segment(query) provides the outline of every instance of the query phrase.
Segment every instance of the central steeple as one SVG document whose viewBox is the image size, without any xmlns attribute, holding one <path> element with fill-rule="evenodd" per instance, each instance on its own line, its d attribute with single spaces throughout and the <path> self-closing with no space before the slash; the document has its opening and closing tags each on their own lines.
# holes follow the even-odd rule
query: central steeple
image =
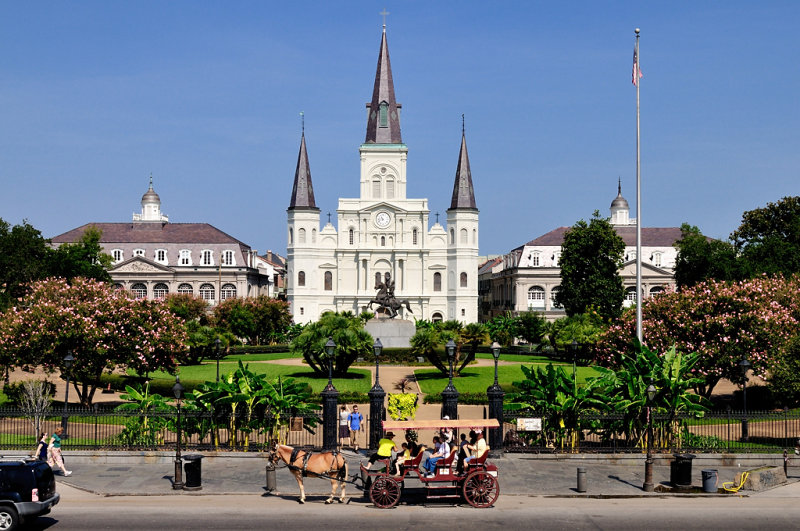
<svg viewBox="0 0 800 531">
<path fill-rule="evenodd" d="M 399 112 L 401 105 L 396 102 L 395 97 L 392 74 L 387 43 L 386 30 L 384 24 L 372 97 L 369 107 L 365 144 L 402 144 Z"/>
</svg>

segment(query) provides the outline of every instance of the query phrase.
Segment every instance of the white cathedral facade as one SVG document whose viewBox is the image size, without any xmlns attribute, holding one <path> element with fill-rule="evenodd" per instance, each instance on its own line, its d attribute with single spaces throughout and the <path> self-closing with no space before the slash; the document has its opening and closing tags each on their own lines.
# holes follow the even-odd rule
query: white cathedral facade
<svg viewBox="0 0 800 531">
<path fill-rule="evenodd" d="M 336 224 L 320 225 L 320 211 L 315 201 L 304 134 L 302 138 L 288 213 L 287 298 L 296 323 L 315 322 L 325 311 L 350 311 L 357 314 L 367 309 L 376 294 L 376 286 L 388 272 L 395 284 L 394 298 L 408 301 L 411 311 L 400 309 L 402 319 L 455 320 L 469 323 L 478 321 L 478 277 L 479 214 L 476 204 L 463 130 L 451 203 L 444 226 L 437 221 L 430 225 L 428 199 L 408 198 L 406 166 L 408 150 L 400 135 L 400 104 L 396 103 L 385 28 L 382 36 L 372 99 L 368 106 L 366 139 L 360 147 L 360 196 L 356 198 L 339 198 Z"/>
</svg>

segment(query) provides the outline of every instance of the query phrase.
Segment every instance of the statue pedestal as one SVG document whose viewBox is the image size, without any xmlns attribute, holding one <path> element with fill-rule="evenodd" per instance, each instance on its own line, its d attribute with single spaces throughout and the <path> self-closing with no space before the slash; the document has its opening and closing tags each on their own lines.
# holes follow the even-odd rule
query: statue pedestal
<svg viewBox="0 0 800 531">
<path fill-rule="evenodd" d="M 381 318 L 374 318 L 367 322 L 364 329 L 375 339 L 379 338 L 384 348 L 406 348 L 410 347 L 410 339 L 416 332 L 416 328 L 415 323 L 407 320 Z"/>
</svg>

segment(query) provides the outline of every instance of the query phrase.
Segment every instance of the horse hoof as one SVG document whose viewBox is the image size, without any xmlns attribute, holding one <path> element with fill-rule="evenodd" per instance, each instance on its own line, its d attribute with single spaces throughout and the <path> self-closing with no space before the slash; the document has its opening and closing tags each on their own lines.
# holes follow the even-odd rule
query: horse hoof
<svg viewBox="0 0 800 531">
<path fill-rule="evenodd" d="M 325 504 L 330 504 L 334 501 L 330 499 L 329 499 L 325 501 Z"/>
<path fill-rule="evenodd" d="M 338 499 L 338 503 L 340 503 L 340 504 L 345 502 L 345 499 Z"/>
<path fill-rule="evenodd" d="M 301 499 L 297 501 L 300 503 L 298 504 L 304 504 L 305 502 L 305 501 Z"/>
</svg>

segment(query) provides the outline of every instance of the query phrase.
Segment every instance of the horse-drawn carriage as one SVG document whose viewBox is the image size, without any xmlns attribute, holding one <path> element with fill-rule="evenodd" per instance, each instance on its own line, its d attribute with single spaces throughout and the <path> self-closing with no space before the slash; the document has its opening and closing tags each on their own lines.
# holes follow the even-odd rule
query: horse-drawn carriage
<svg viewBox="0 0 800 531">
<path fill-rule="evenodd" d="M 462 475 L 456 473 L 454 462 L 457 452 L 451 452 L 449 458 L 437 460 L 434 475 L 421 474 L 419 469 L 424 452 L 420 452 L 415 458 L 399 464 L 398 474 L 393 476 L 390 458 L 376 461 L 383 464 L 379 469 L 369 468 L 361 464 L 361 477 L 364 483 L 365 491 L 375 506 L 381 508 L 392 508 L 399 502 L 406 479 L 415 478 L 421 482 L 425 492 L 426 499 L 462 499 L 473 507 L 484 508 L 492 506 L 499 496 L 499 488 L 497 467 L 487 461 L 489 446 L 481 457 L 469 461 L 464 467 Z M 437 430 L 448 427 L 453 430 L 499 428 L 498 419 L 461 419 L 455 420 L 409 421 L 384 421 L 384 430 Z"/>
</svg>

